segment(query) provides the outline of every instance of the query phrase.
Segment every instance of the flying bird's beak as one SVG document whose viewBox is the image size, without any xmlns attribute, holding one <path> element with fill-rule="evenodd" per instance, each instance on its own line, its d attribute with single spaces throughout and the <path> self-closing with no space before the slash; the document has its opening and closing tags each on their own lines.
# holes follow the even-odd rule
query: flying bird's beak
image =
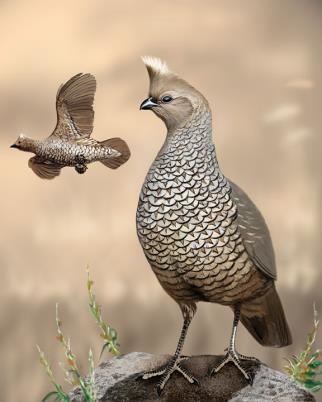
<svg viewBox="0 0 322 402">
<path fill-rule="evenodd" d="M 158 106 L 158 105 L 155 98 L 151 97 L 148 98 L 142 102 L 140 106 L 140 110 L 147 110 L 151 109 L 156 106 Z"/>
<path fill-rule="evenodd" d="M 12 148 L 18 148 L 16 144 L 13 144 L 9 147 Z"/>
</svg>

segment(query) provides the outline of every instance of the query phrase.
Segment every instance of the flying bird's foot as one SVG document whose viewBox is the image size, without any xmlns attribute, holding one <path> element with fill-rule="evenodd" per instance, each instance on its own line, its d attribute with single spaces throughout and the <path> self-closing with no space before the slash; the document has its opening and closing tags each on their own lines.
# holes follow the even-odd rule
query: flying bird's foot
<svg viewBox="0 0 322 402">
<path fill-rule="evenodd" d="M 160 397 L 163 389 L 173 373 L 176 371 L 180 373 L 189 383 L 199 385 L 199 381 L 194 377 L 188 373 L 186 369 L 182 367 L 180 363 L 185 360 L 190 358 L 186 356 L 182 356 L 177 359 L 171 358 L 168 364 L 158 369 L 147 372 L 142 375 L 143 380 L 158 376 L 161 376 L 160 380 L 157 387 L 157 392 Z"/>
<path fill-rule="evenodd" d="M 84 155 L 77 155 L 75 158 L 76 163 L 75 168 L 76 171 L 80 174 L 84 174 L 88 168 L 87 169 L 86 162 L 86 157 L 85 159 Z"/>
<path fill-rule="evenodd" d="M 84 165 L 76 164 L 75 166 L 75 170 L 80 174 L 84 174 L 86 171 L 88 169 L 86 165 Z"/>
<path fill-rule="evenodd" d="M 223 360 L 218 364 L 211 370 L 210 374 L 213 375 L 219 372 L 227 363 L 232 362 L 238 369 L 249 383 L 252 384 L 253 380 L 253 376 L 244 368 L 243 368 L 241 364 L 241 360 L 251 361 L 256 362 L 260 361 L 254 357 L 249 357 L 242 355 L 238 353 L 233 349 L 228 349 L 228 350 Z"/>
</svg>

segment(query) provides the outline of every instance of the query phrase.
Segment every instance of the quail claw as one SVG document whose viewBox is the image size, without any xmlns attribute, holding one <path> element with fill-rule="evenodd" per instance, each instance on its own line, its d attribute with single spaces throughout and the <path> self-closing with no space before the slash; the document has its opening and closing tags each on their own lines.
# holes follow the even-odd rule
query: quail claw
<svg viewBox="0 0 322 402">
<path fill-rule="evenodd" d="M 243 375 L 248 382 L 252 382 L 251 376 L 250 375 L 241 365 L 240 357 L 238 355 L 234 350 L 229 349 L 227 353 L 221 362 L 218 364 L 211 370 L 210 375 L 213 375 L 219 372 L 227 363 L 232 362 Z M 246 360 L 246 356 L 242 356 L 245 358 L 241 360 Z"/>
<path fill-rule="evenodd" d="M 157 376 L 161 376 L 160 381 L 157 386 L 157 392 L 158 396 L 160 396 L 166 384 L 169 380 L 172 374 L 176 371 L 180 373 L 189 383 L 199 385 L 199 381 L 194 377 L 190 374 L 189 374 L 187 370 L 183 368 L 180 364 L 181 361 L 188 359 L 188 356 L 183 356 L 175 360 L 171 359 L 166 366 L 162 366 L 161 368 L 151 371 L 144 373 L 141 378 L 145 380 Z"/>
</svg>

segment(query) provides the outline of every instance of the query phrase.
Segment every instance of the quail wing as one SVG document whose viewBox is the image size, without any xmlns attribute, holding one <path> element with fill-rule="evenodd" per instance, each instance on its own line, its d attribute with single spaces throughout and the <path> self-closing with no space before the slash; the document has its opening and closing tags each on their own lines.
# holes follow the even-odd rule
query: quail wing
<svg viewBox="0 0 322 402">
<path fill-rule="evenodd" d="M 77 140 L 87 138 L 91 135 L 93 128 L 94 112 L 93 107 L 94 97 L 96 89 L 96 81 L 94 75 L 79 73 L 73 77 L 59 88 L 57 93 L 56 100 L 57 122 L 56 126 L 51 136 L 55 136 L 67 140 Z"/>
<path fill-rule="evenodd" d="M 258 269 L 267 276 L 275 280 L 277 276 L 274 250 L 268 228 L 262 215 L 255 205 L 244 191 L 234 183 L 230 181 L 233 199 L 237 206 L 238 212 L 237 221 L 246 250 Z"/>
<path fill-rule="evenodd" d="M 41 178 L 50 180 L 56 177 L 60 174 L 61 168 L 63 166 L 50 162 L 51 161 L 46 161 L 36 156 L 33 157 L 28 160 L 28 166 L 32 169 L 35 174 Z"/>
</svg>

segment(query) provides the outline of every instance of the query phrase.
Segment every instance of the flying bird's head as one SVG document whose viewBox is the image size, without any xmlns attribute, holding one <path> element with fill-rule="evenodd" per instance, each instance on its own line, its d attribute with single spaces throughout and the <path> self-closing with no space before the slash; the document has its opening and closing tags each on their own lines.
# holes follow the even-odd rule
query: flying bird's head
<svg viewBox="0 0 322 402">
<path fill-rule="evenodd" d="M 15 143 L 10 146 L 12 148 L 16 148 L 23 151 L 29 152 L 33 150 L 34 148 L 34 143 L 35 141 L 30 138 L 29 138 L 23 134 L 20 134 L 18 138 Z"/>
<path fill-rule="evenodd" d="M 203 106 L 209 109 L 208 103 L 204 96 L 187 82 L 179 77 L 168 69 L 166 63 L 157 58 L 146 56 L 142 58 L 147 70 L 150 78 L 149 97 L 141 103 L 140 109 L 147 110 L 151 109 L 154 113 L 164 121 L 169 131 L 172 131 L 183 126 L 191 117 L 196 110 Z"/>
</svg>

